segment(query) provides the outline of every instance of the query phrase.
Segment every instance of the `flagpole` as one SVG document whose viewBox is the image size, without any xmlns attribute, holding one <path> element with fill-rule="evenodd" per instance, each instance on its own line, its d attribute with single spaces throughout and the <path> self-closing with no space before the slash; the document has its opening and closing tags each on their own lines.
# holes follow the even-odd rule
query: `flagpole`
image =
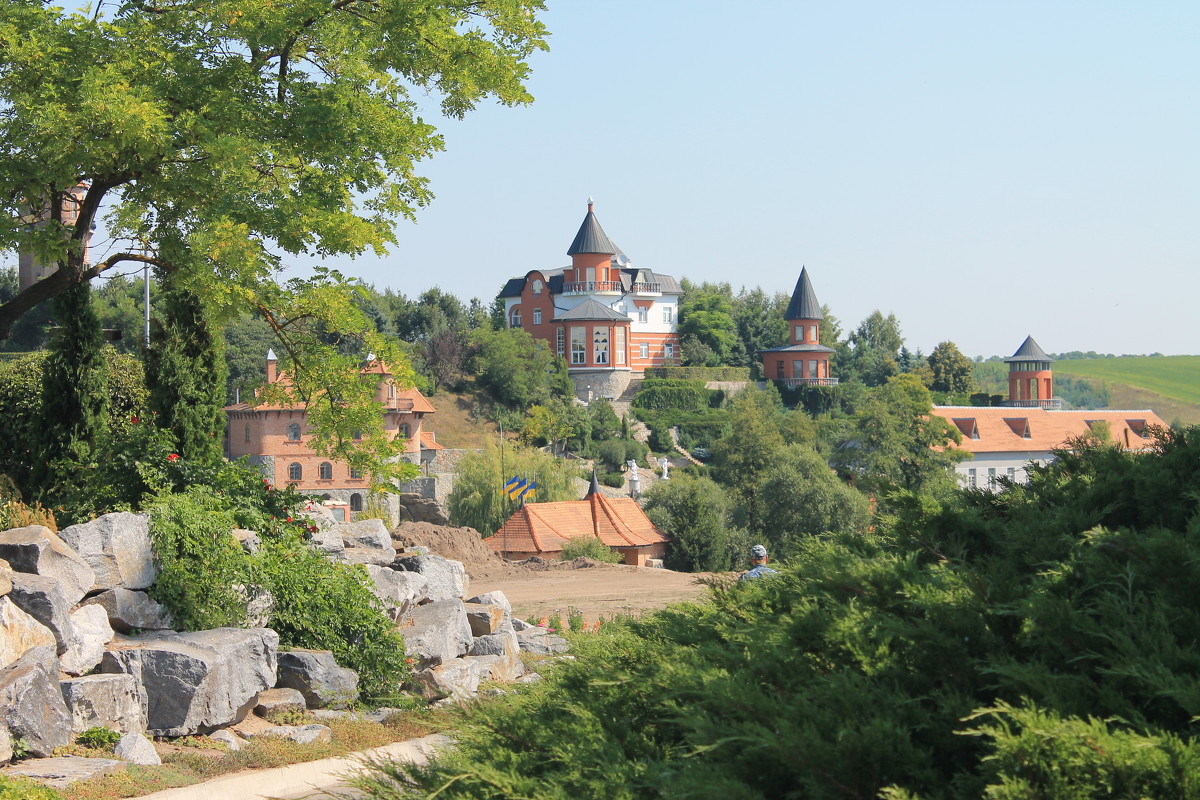
<svg viewBox="0 0 1200 800">
<path fill-rule="evenodd" d="M 505 481 L 504 445 L 503 428 L 502 420 L 498 421 L 500 444 L 501 473 L 499 477 L 499 481 Z M 506 536 L 502 536 L 502 559 L 507 560 Z"/>
</svg>

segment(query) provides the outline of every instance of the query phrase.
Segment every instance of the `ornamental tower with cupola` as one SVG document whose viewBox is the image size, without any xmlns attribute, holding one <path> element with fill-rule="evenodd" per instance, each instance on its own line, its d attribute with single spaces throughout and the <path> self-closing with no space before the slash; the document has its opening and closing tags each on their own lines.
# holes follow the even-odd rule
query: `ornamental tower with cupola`
<svg viewBox="0 0 1200 800">
<path fill-rule="evenodd" d="M 1015 353 L 1004 361 L 1009 365 L 1009 389 L 1008 406 L 1056 408 L 1061 407 L 1061 401 L 1056 400 L 1053 395 L 1053 377 L 1051 365 L 1054 360 L 1045 353 L 1032 336 L 1028 336 Z"/>
<path fill-rule="evenodd" d="M 785 315 L 789 328 L 789 343 L 779 347 L 759 351 L 762 359 L 763 374 L 766 379 L 780 381 L 788 388 L 809 385 L 837 385 L 838 379 L 830 376 L 829 362 L 833 349 L 820 343 L 820 330 L 823 314 L 806 269 L 803 267 Z"/>
<path fill-rule="evenodd" d="M 522 277 L 509 279 L 502 292 L 508 326 L 523 328 L 566 360 L 579 397 L 616 397 L 626 388 L 632 375 L 643 373 L 646 368 L 678 363 L 679 338 L 676 326 L 681 288 L 673 277 L 635 266 L 603 230 L 595 214 L 593 202 L 589 199 L 586 215 L 568 249 L 571 265 L 556 269 L 532 269 Z"/>
</svg>

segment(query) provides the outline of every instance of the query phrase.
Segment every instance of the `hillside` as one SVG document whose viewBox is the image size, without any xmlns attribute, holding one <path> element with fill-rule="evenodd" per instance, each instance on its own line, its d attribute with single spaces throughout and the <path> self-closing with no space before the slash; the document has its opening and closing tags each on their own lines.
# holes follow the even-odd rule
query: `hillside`
<svg viewBox="0 0 1200 800">
<path fill-rule="evenodd" d="M 472 411 L 478 403 L 470 393 L 457 393 L 446 390 L 440 390 L 435 394 L 427 397 L 436 410 L 428 426 L 436 433 L 437 442 L 445 447 L 455 449 L 481 448 L 486 437 L 498 435 L 497 429 L 495 424 L 473 416 Z"/>
<path fill-rule="evenodd" d="M 1114 408 L 1151 408 L 1167 423 L 1200 424 L 1200 356 L 1130 356 L 1130 357 L 1060 360 L 1053 364 L 1054 374 L 1080 379 L 1107 389 L 1109 398 L 1108 406 Z M 977 381 L 988 391 L 1003 393 L 1006 365 L 996 362 L 976 364 Z"/>
</svg>

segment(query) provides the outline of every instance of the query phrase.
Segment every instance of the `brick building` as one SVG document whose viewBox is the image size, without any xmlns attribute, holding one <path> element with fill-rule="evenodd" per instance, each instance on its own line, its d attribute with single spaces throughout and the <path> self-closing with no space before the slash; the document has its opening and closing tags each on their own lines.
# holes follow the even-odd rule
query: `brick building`
<svg viewBox="0 0 1200 800">
<path fill-rule="evenodd" d="M 294 485 L 298 490 L 347 504 L 351 511 L 362 511 L 370 485 L 366 475 L 318 454 L 311 449 L 306 408 L 302 405 L 251 404 L 242 402 L 225 408 L 228 420 L 226 451 L 229 458 L 248 457 L 250 463 L 258 465 L 275 486 Z M 415 464 L 430 459 L 441 447 L 427 426 L 427 416 L 436 410 L 418 390 L 399 388 L 385 365 L 374 360 L 363 368 L 363 373 L 378 377 L 376 396 L 382 407 L 385 431 L 389 438 L 405 437 L 406 443 L 403 457 Z M 275 353 L 269 351 L 266 362 L 266 383 L 289 384 L 286 375 L 278 371 Z M 400 508 L 394 495 L 381 498 L 391 515 L 398 518 Z"/>
<path fill-rule="evenodd" d="M 831 377 L 829 362 L 833 349 L 820 343 L 821 325 L 824 316 L 806 269 L 803 267 L 785 315 L 789 328 L 789 342 L 781 346 L 759 351 L 765 379 L 779 381 L 789 388 L 806 385 L 836 385 L 839 379 Z"/>
<path fill-rule="evenodd" d="M 572 258 L 570 266 L 553 269 L 536 269 L 508 281 L 501 292 L 508 326 L 522 328 L 566 359 L 578 393 L 617 397 L 629 383 L 630 376 L 643 373 L 646 368 L 676 363 L 679 357 L 678 304 L 682 289 L 674 277 L 633 266 L 629 258 L 606 235 L 595 216 L 593 203 L 589 201 L 586 215 L 566 254 Z"/>
</svg>

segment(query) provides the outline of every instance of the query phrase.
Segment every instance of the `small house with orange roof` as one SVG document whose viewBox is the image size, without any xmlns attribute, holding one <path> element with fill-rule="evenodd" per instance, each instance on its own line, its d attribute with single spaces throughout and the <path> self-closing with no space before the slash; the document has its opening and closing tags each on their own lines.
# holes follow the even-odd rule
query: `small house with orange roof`
<svg viewBox="0 0 1200 800">
<path fill-rule="evenodd" d="M 275 486 L 293 485 L 300 491 L 321 496 L 327 500 L 346 505 L 351 512 L 362 511 L 369 491 L 368 476 L 344 463 L 330 461 L 312 449 L 305 404 L 288 405 L 240 402 L 224 408 L 228 419 L 226 454 L 230 458 L 248 457 L 249 462 L 258 466 Z M 390 439 L 405 438 L 403 458 L 415 464 L 428 463 L 441 448 L 431 430 L 427 430 L 428 418 L 436 410 L 418 390 L 398 386 L 386 365 L 373 358 L 362 370 L 363 374 L 377 376 L 376 400 L 381 404 L 384 430 Z M 275 353 L 269 350 L 266 361 L 266 383 L 290 386 L 286 374 L 278 371 Z M 386 495 L 383 499 L 386 510 L 398 521 L 399 505 Z"/>
<path fill-rule="evenodd" d="M 972 458 L 956 465 L 956 472 L 961 482 L 970 487 L 993 488 L 1001 476 L 1024 483 L 1029 463 L 1044 465 L 1053 459 L 1053 451 L 1067 446 L 1073 440 L 1088 436 L 1115 443 L 1128 450 L 1143 450 L 1153 446 L 1153 427 L 1168 427 L 1153 410 L 1062 410 L 1062 400 L 1053 396 L 1052 360 L 1030 335 L 1009 360 L 1009 397 L 1003 406 L 934 406 L 932 413 L 952 423 L 962 434 L 961 444 L 951 445 L 972 454 Z"/>
<path fill-rule="evenodd" d="M 669 538 L 655 527 L 633 498 L 609 498 L 602 493 L 594 473 L 587 497 L 576 501 L 528 503 L 517 509 L 496 533 L 483 540 L 506 559 L 520 559 L 536 556 L 552 559 L 560 558 L 564 544 L 570 540 L 588 537 L 598 538 L 606 545 L 621 554 L 623 564 L 645 566 L 649 559 L 663 558 Z"/>
</svg>

